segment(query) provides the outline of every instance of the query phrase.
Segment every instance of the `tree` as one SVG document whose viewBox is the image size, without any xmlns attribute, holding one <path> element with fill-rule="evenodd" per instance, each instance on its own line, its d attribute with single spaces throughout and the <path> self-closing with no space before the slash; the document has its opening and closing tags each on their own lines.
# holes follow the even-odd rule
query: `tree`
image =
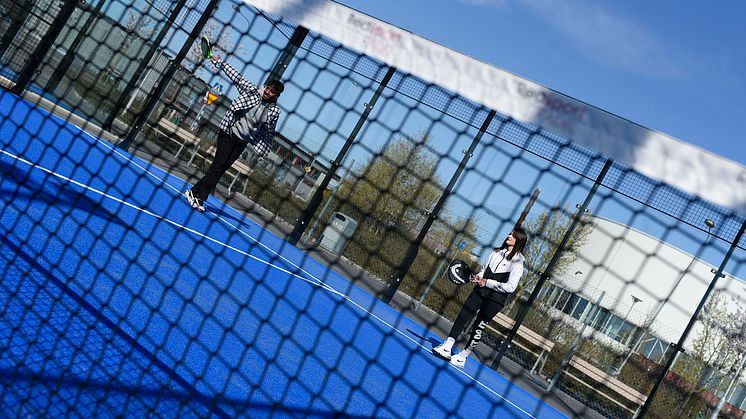
<svg viewBox="0 0 746 419">
<path fill-rule="evenodd" d="M 693 343 L 694 352 L 698 354 L 706 365 L 711 367 L 715 370 L 722 370 L 730 367 L 738 356 L 738 352 L 737 345 L 729 340 L 729 330 L 728 326 L 732 321 L 732 315 L 727 308 L 726 295 L 721 291 L 716 291 L 707 302 L 703 310 L 700 320 L 704 326 L 699 332 Z"/>
<path fill-rule="evenodd" d="M 531 292 L 538 279 L 539 274 L 547 269 L 549 262 L 557 251 L 562 240 L 572 221 L 572 216 L 567 207 L 555 207 L 542 211 L 538 216 L 527 219 L 522 226 L 529 236 L 529 239 L 523 254 L 526 259 L 524 276 L 517 289 L 515 295 Z M 592 221 L 589 216 L 583 216 L 565 246 L 551 273 L 554 277 L 566 274 L 567 268 L 577 260 L 579 250 L 586 242 L 593 229 Z M 511 306 L 517 299 L 513 299 Z"/>
<path fill-rule="evenodd" d="M 729 371 L 739 362 L 741 355 L 746 347 L 746 336 L 743 331 L 744 317 L 743 310 L 740 306 L 736 313 L 728 309 L 728 299 L 733 300 L 721 291 L 715 291 L 706 303 L 699 320 L 703 326 L 692 341 L 692 362 L 687 363 L 686 367 L 681 369 L 678 373 L 692 385 L 691 390 L 687 392 L 685 400 L 679 405 L 678 413 L 683 415 L 692 396 L 708 389 L 715 391 L 723 384 L 723 378 L 729 375 Z"/>
<path fill-rule="evenodd" d="M 720 400 L 711 415 L 711 419 L 718 418 L 720 412 L 724 406 L 734 387 L 741 379 L 746 361 L 746 311 L 738 300 L 736 303 L 738 307 L 736 313 L 728 317 L 729 321 L 724 324 L 724 333 L 729 343 L 737 353 L 737 359 L 728 371 L 724 371 L 726 377 L 732 373 L 730 380 Z"/>
<path fill-rule="evenodd" d="M 124 38 L 120 47 L 107 67 L 111 77 L 121 77 L 117 69 L 123 56 L 132 61 L 136 57 L 130 57 L 128 54 L 132 42 L 137 38 L 144 40 L 150 39 L 155 30 L 156 23 L 151 18 L 136 10 L 132 10 L 127 13 L 125 19 L 123 35 Z"/>
<path fill-rule="evenodd" d="M 209 80 L 212 75 L 216 74 L 220 71 L 212 65 L 206 65 L 210 61 L 203 58 L 201 48 L 201 39 L 197 39 L 186 56 L 181 66 L 174 76 L 175 83 L 167 91 L 166 95 L 168 102 L 174 103 L 181 93 L 183 87 L 187 87 L 187 94 L 192 95 L 195 91 L 209 90 Z M 218 56 L 222 55 L 227 51 L 232 43 L 232 37 L 230 32 L 226 30 L 226 26 L 210 19 L 203 29 L 203 34 L 211 40 L 213 55 Z M 239 43 L 231 52 L 235 55 L 240 55 L 243 50 L 243 44 Z M 190 83 L 197 75 L 204 82 Z M 172 109 L 164 108 L 163 115 L 168 111 L 175 113 L 177 109 Z M 198 73 L 202 64 L 206 64 L 202 68 L 203 72 Z M 198 94 L 207 94 L 204 91 Z M 202 83 L 207 84 L 206 88 Z"/>
<path fill-rule="evenodd" d="M 383 149 L 369 159 L 363 167 L 360 176 L 356 179 L 345 182 L 341 187 L 340 196 L 361 209 L 382 224 L 393 223 L 413 232 L 426 216 L 426 212 L 433 208 L 442 192 L 442 184 L 436 172 L 438 159 L 427 144 L 433 139 L 428 132 L 421 132 L 413 136 L 401 136 L 386 144 Z"/>
<path fill-rule="evenodd" d="M 465 218 L 456 216 L 455 219 L 444 219 L 442 223 L 434 223 L 429 235 L 434 240 L 445 245 L 453 244 L 453 246 L 458 246 L 461 240 L 465 241 L 465 247 L 453 253 L 452 258 L 457 258 L 466 261 L 471 264 L 473 269 L 480 269 L 474 265 L 479 263 L 472 254 L 477 244 L 478 218 L 474 217 Z M 460 234 L 461 239 L 457 242 L 454 242 Z"/>
</svg>

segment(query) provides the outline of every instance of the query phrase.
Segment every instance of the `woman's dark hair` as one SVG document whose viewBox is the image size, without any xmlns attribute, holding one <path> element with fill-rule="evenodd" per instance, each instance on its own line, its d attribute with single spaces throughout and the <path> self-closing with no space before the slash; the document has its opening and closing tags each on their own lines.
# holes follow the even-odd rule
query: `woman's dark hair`
<svg viewBox="0 0 746 419">
<path fill-rule="evenodd" d="M 518 253 L 522 252 L 527 242 L 527 235 L 525 231 L 520 227 L 516 227 L 512 232 L 512 234 L 515 239 L 515 243 L 511 252 L 507 257 L 508 260 L 512 260 L 513 257 Z M 507 239 L 503 243 L 497 250 L 500 250 L 508 248 Z"/>
</svg>

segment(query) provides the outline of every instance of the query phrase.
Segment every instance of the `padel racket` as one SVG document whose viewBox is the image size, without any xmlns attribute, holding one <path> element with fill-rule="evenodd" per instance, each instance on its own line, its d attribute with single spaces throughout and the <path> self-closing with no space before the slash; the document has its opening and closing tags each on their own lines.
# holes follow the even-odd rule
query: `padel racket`
<svg viewBox="0 0 746 419">
<path fill-rule="evenodd" d="M 201 39 L 201 43 L 200 43 L 202 55 L 204 59 L 210 59 L 212 55 L 212 46 L 210 41 L 208 37 L 206 36 L 202 36 Z"/>
</svg>

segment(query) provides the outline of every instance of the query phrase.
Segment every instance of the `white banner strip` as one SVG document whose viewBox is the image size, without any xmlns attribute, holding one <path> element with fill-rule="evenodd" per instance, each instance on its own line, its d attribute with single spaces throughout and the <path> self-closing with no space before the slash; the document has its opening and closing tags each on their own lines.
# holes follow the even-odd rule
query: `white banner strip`
<svg viewBox="0 0 746 419">
<path fill-rule="evenodd" d="M 596 151 L 645 175 L 724 207 L 746 214 L 746 167 L 697 147 L 638 125 L 535 83 L 474 59 L 342 5 L 327 0 L 243 0 L 268 13 L 283 17 L 314 32 L 324 35 L 352 49 L 396 67 L 400 70 L 441 86 L 469 99 L 520 121 L 537 125 L 551 132 L 568 138 L 575 143 Z"/>
</svg>

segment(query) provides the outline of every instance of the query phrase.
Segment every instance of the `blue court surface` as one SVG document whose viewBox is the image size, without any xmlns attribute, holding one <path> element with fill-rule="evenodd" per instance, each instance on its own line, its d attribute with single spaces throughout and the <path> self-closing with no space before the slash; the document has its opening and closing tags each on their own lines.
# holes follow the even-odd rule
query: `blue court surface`
<svg viewBox="0 0 746 419">
<path fill-rule="evenodd" d="M 257 417 L 326 417 L 336 415 L 367 417 L 431 418 L 450 417 L 563 417 L 560 413 L 473 359 L 461 371 L 429 354 L 436 336 L 238 213 L 211 198 L 205 215 L 192 211 L 181 194 L 188 184 L 6 92 L 0 98 L 0 328 L 0 411 L 2 416 Z"/>
</svg>

